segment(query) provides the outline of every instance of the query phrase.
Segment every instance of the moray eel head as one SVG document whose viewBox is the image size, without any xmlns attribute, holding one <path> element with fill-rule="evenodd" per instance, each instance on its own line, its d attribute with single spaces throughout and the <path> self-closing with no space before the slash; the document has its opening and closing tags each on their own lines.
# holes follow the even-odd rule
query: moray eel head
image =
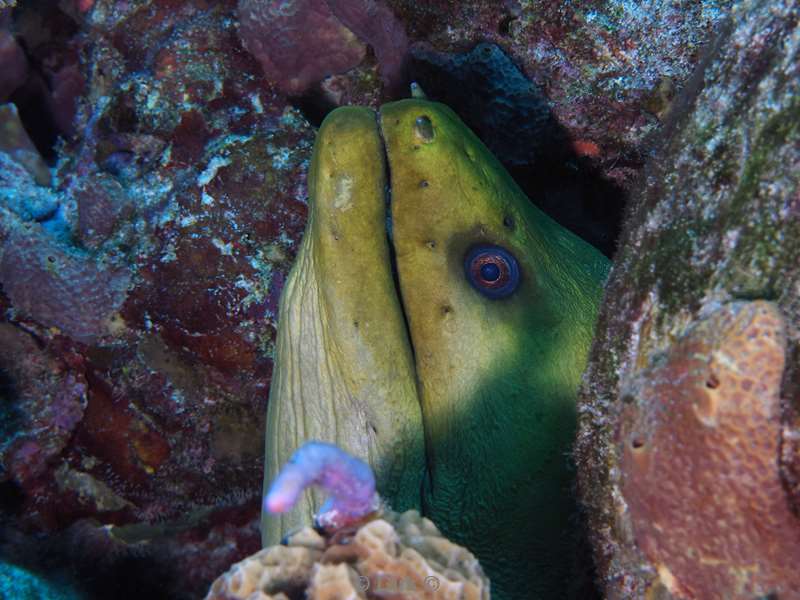
<svg viewBox="0 0 800 600">
<path fill-rule="evenodd" d="M 451 538 L 475 552 L 492 580 L 493 594 L 497 598 L 564 597 L 573 544 L 569 453 L 576 425 L 575 400 L 581 372 L 584 367 L 608 262 L 600 253 L 537 210 L 475 135 L 446 106 L 424 100 L 405 100 L 383 106 L 378 114 L 366 108 L 339 108 L 327 117 L 316 141 L 309 182 L 312 207 L 304 239 L 281 300 L 275 369 L 268 408 L 265 483 L 269 483 L 300 444 L 313 439 L 334 443 L 373 466 L 379 491 L 396 510 L 418 508 Z M 264 543 L 276 543 L 288 529 L 309 523 L 322 498 L 309 491 L 294 512 L 263 519 Z"/>
</svg>

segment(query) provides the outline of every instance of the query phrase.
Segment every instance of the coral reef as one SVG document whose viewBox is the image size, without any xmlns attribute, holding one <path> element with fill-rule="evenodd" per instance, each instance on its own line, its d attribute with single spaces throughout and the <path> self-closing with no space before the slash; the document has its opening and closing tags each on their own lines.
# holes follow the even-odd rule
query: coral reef
<svg viewBox="0 0 800 600">
<path fill-rule="evenodd" d="M 674 94 L 688 78 L 697 59 L 698 51 L 730 3 L 713 0 L 672 4 L 654 0 L 638 3 L 620 1 L 555 3 L 544 0 L 509 0 L 502 2 L 431 2 L 422 7 L 406 0 L 393 0 L 390 4 L 407 24 L 411 41 L 421 40 L 439 52 L 459 52 L 471 47 L 476 39 L 495 42 L 505 49 L 528 77 L 543 89 L 552 107 L 556 120 L 567 128 L 574 140 L 597 146 L 594 158 L 611 177 L 626 183 L 635 174 L 645 152 L 645 138 L 659 127 L 660 119 Z"/>
<path fill-rule="evenodd" d="M 368 44 L 375 54 L 382 80 L 386 87 L 387 94 L 393 95 L 403 92 L 404 74 L 403 69 L 406 59 L 408 40 L 403 23 L 398 20 L 390 9 L 380 0 L 335 0 L 329 3 L 335 15 L 350 29 Z"/>
<path fill-rule="evenodd" d="M 315 5 L 321 13 L 332 13 L 375 52 L 381 75 L 391 72 L 420 82 L 423 88 L 437 91 L 429 97 L 449 103 L 459 114 L 466 115 L 475 101 L 472 89 L 458 86 L 440 94 L 442 83 L 458 77 L 459 64 L 481 41 L 496 44 L 518 65 L 526 78 L 541 89 L 555 119 L 564 129 L 580 161 L 567 157 L 571 170 L 597 170 L 627 190 L 635 182 L 649 149 L 649 137 L 658 130 L 676 92 L 684 85 L 697 62 L 700 51 L 731 4 L 728 0 L 698 0 L 676 4 L 654 0 L 638 3 L 620 1 L 555 3 L 543 0 L 505 0 L 496 2 L 435 0 L 423 3 L 410 0 L 388 0 L 384 3 L 360 0 L 273 2 L 262 0 L 241 0 L 241 8 L 254 18 L 243 18 L 243 36 L 255 55 L 261 56 L 269 40 L 283 39 L 292 41 L 269 54 L 283 56 L 304 76 L 312 67 L 316 75 L 307 78 L 295 92 L 322 80 L 323 103 L 378 106 L 388 98 L 385 93 L 373 93 L 379 81 L 369 52 L 359 66 L 354 54 L 349 58 L 352 68 L 332 64 L 341 60 L 344 53 L 320 51 L 340 35 L 329 24 L 321 28 L 325 42 L 307 46 L 302 45 L 303 33 L 290 24 L 297 15 Z M 351 15 L 368 15 L 367 5 L 374 13 L 371 21 L 383 25 L 381 39 L 359 29 Z M 426 61 L 430 54 L 449 54 L 457 72 L 451 74 L 446 63 L 433 70 L 415 59 Z M 493 111 L 484 110 L 484 127 L 467 118 L 468 124 L 477 131 L 492 130 Z M 267 70 L 273 80 L 286 87 L 293 74 Z M 403 73 L 401 61 L 412 57 L 410 68 Z M 506 163 L 504 154 L 497 154 L 507 167 L 514 165 L 515 155 Z M 540 146 L 542 133 L 527 141 Z M 498 88 L 505 75 L 498 70 Z M 389 55 L 395 66 L 387 66 Z M 409 57 L 404 55 L 408 43 Z"/>
<path fill-rule="evenodd" d="M 240 41 L 248 27 L 234 0 L 65 0 L 58 2 L 17 2 L 14 10 L 0 9 L 0 101 L 14 104 L 0 110 L 0 376 L 4 433 L 0 446 L 3 522 L 12 521 L 30 538 L 53 535 L 82 519 L 95 519 L 103 528 L 77 528 L 70 548 L 85 549 L 87 563 L 108 549 L 108 530 L 125 537 L 125 547 L 148 543 L 178 578 L 162 589 L 170 598 L 197 597 L 219 571 L 257 549 L 264 411 L 271 379 L 278 300 L 307 217 L 305 177 L 316 123 L 333 103 L 379 104 L 398 97 L 408 56 L 437 56 L 427 81 L 451 70 L 459 76 L 458 60 L 485 64 L 488 94 L 511 81 L 535 83 L 525 100 L 538 110 L 547 104 L 549 123 L 568 151 L 524 155 L 525 142 L 498 150 L 507 164 L 542 159 L 541 168 L 525 187 L 540 205 L 589 205 L 596 216 L 622 198 L 620 188 L 605 189 L 593 173 L 628 187 L 640 171 L 648 135 L 658 128 L 675 91 L 683 85 L 726 2 L 571 2 L 448 0 L 417 1 L 241 2 L 242 7 L 325 6 L 339 24 L 330 35 L 346 37 L 349 71 L 324 77 L 328 67 L 308 77 L 308 95 L 289 103 L 284 71 L 272 81 Z M 477 102 L 474 127 L 488 137 L 497 128 L 516 128 L 517 110 L 481 111 Z M 615 242 L 605 222 L 588 236 L 610 254 Z M 320 50 L 317 33 L 312 42 L 295 37 L 301 63 Z M 480 40 L 497 44 L 488 63 L 468 53 Z M 788 457 L 784 475 L 797 480 Z M 141 577 L 127 581 L 135 592 Z M 528 142 L 541 132 L 529 129 Z"/>
<path fill-rule="evenodd" d="M 576 450 L 581 494 L 587 507 L 598 572 L 607 598 L 750 598 L 760 593 L 790 598 L 797 592 L 796 573 L 784 570 L 786 560 L 795 560 L 800 520 L 797 515 L 797 412 L 800 407 L 800 373 L 797 362 L 800 324 L 800 183 L 798 43 L 798 8 L 794 2 L 749 1 L 738 4 L 682 97 L 678 99 L 631 210 L 610 277 L 581 396 L 581 423 Z"/>
<path fill-rule="evenodd" d="M 308 527 L 288 537 L 285 544 L 266 548 L 233 566 L 213 583 L 205 600 L 282 599 L 301 596 L 318 600 L 338 598 L 434 598 L 489 599 L 490 586 L 478 562 L 470 552 L 443 537 L 432 522 L 413 510 L 400 514 L 388 511 L 352 530 L 338 530 L 335 534 L 323 537 Z"/>
<path fill-rule="evenodd" d="M 63 451 L 83 416 L 86 408 L 87 381 L 81 367 L 81 358 L 74 354 L 55 355 L 41 352 L 33 338 L 23 330 L 6 323 L 0 323 L 0 345 L 3 349 L 0 359 L 0 368 L 9 382 L 13 382 L 14 399 L 4 398 L 0 415 L 4 435 L 0 447 L 0 478 L 12 480 L 23 486 L 31 486 L 34 493 L 38 486 L 37 479 L 46 472 L 48 464 Z"/>
<path fill-rule="evenodd" d="M 24 534 L 53 534 L 87 516 L 125 535 L 126 544 L 146 543 L 187 580 L 161 586 L 166 598 L 197 597 L 220 571 L 257 549 L 264 417 L 279 294 L 305 220 L 305 169 L 314 130 L 261 77 L 259 67 L 239 46 L 233 2 L 209 8 L 205 3 L 123 3 L 99 1 L 69 16 L 55 8 L 40 12 L 21 6 L 14 27 L 28 48 L 39 47 L 34 38 L 81 27 L 82 34 L 68 39 L 81 57 L 87 89 L 77 96 L 76 137 L 60 141 L 50 174 L 23 135 L 2 137 L 0 182 L 0 303 L 4 428 L 0 457 L 0 484 L 16 500 L 5 503 L 1 521 L 12 521 Z M 47 139 L 21 107 L 18 115 L 10 107 L 3 110 L 4 127 L 23 125 L 39 149 Z M 104 537 L 83 528 L 75 533 L 87 558 L 105 548 Z M 14 544 L 7 544 L 2 555 L 16 555 Z"/>
<path fill-rule="evenodd" d="M 53 146 L 58 135 L 71 136 L 76 132 L 74 120 L 80 96 L 86 91 L 84 74 L 80 62 L 80 47 L 84 43 L 79 36 L 77 23 L 60 9 L 57 3 L 34 3 L 17 3 L 13 11 L 6 9 L 0 19 L 0 28 L 8 42 L 3 44 L 5 52 L 0 52 L 5 89 L 0 91 L 0 99 L 13 101 L 19 109 L 40 150 L 46 153 L 49 160 L 54 158 Z M 10 51 L 15 46 L 22 54 Z"/>
</svg>

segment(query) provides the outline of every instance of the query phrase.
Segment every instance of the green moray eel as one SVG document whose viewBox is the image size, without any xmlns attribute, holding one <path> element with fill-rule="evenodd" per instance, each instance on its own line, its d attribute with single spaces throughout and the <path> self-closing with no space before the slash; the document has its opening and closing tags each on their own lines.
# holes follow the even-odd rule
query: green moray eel
<svg viewBox="0 0 800 600">
<path fill-rule="evenodd" d="M 269 484 L 296 449 L 307 440 L 331 441 L 374 468 L 378 490 L 396 511 L 416 507 L 453 540 L 468 547 L 478 557 L 491 580 L 494 598 L 564 598 L 573 561 L 575 508 L 571 492 L 570 450 L 576 427 L 576 396 L 609 263 L 603 255 L 538 210 L 481 142 L 446 105 L 413 98 L 385 105 L 377 113 L 367 108 L 347 107 L 334 110 L 323 122 L 316 140 L 309 179 L 311 210 L 303 241 L 281 298 L 274 372 L 267 415 L 265 485 Z M 309 524 L 323 497 L 309 490 L 294 511 L 261 519 L 264 544 L 276 544 L 287 531 Z"/>
</svg>

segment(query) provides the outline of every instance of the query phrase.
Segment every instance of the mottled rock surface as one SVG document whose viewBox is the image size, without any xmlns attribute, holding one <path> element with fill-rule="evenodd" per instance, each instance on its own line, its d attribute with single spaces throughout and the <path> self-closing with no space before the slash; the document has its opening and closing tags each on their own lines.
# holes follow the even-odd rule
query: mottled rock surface
<svg viewBox="0 0 800 600">
<path fill-rule="evenodd" d="M 581 495 L 587 507 L 600 579 L 608 598 L 679 598 L 778 596 L 792 599 L 799 589 L 791 571 L 782 571 L 782 560 L 798 549 L 772 552 L 800 534 L 798 511 L 797 411 L 800 407 L 800 301 L 800 32 L 796 2 L 740 2 L 672 112 L 661 143 L 646 170 L 642 190 L 634 195 L 608 287 L 581 395 L 580 430 L 577 449 Z M 752 321 L 750 333 L 735 343 L 724 342 L 729 315 L 761 305 L 756 300 L 769 300 L 764 327 Z M 759 359 L 752 345 L 775 345 L 769 360 Z M 757 523 L 743 514 L 772 505 Z M 642 494 L 656 494 L 664 502 L 645 504 Z M 730 453 L 738 437 L 751 448 Z M 748 548 L 750 557 L 735 557 L 735 548 Z M 712 515 L 706 512 L 715 501 L 725 503 Z M 718 481 L 702 473 L 707 470 L 718 473 Z"/>
<path fill-rule="evenodd" d="M 156 591 L 169 598 L 198 597 L 220 571 L 258 548 L 264 418 L 271 371 L 277 301 L 305 221 L 305 171 L 314 131 L 284 97 L 263 80 L 259 65 L 241 48 L 236 31 L 235 3 L 99 1 L 78 6 L 71 17 L 53 7 L 46 11 L 20 10 L 15 27 L 33 48 L 36 35 L 47 37 L 65 21 L 81 31 L 69 43 L 80 56 L 87 93 L 76 93 L 75 136 L 61 141 L 55 162 L 18 162 L 35 151 L 22 136 L 4 138 L 0 158 L 5 167 L 0 175 L 0 390 L 4 418 L 0 458 L 0 485 L 4 499 L 0 516 L 0 555 L 25 561 L 46 554 L 73 562 L 77 572 L 103 557 L 104 572 L 119 574 L 92 591 L 100 597 L 115 597 L 123 587 L 153 596 L 147 578 L 125 579 L 116 569 L 135 555 L 153 556 L 174 571 Z M 69 541 L 58 533 L 88 518 L 104 527 L 70 529 Z M 35 140 L 42 141 L 22 109 L 21 120 Z M 35 538 L 47 547 L 37 553 Z"/>
<path fill-rule="evenodd" d="M 305 91 L 311 84 L 316 83 L 325 77 L 346 71 L 356 66 L 363 60 L 366 49 L 363 43 L 332 12 L 327 2 L 323 0 L 310 0 L 290 2 L 275 2 L 260 0 L 242 0 L 239 4 L 240 35 L 246 47 L 259 61 L 266 76 L 288 93 L 297 94 Z"/>
<path fill-rule="evenodd" d="M 578 153 L 585 156 L 609 178 L 627 187 L 635 178 L 647 153 L 647 137 L 660 127 L 661 120 L 677 90 L 681 89 L 695 66 L 700 50 L 731 3 L 717 0 L 668 3 L 655 0 L 634 3 L 611 0 L 603 2 L 551 2 L 547 0 L 521 0 L 449 2 L 436 0 L 424 3 L 390 0 L 389 4 L 406 24 L 410 39 L 438 52 L 460 53 L 471 50 L 477 41 L 489 41 L 499 45 L 543 92 L 552 110 L 554 119 L 563 126 L 577 145 Z M 423 75 L 419 78 L 424 88 L 429 79 Z"/>
<path fill-rule="evenodd" d="M 365 56 L 367 43 L 373 51 L 387 92 L 397 93 L 401 88 L 408 41 L 402 24 L 381 0 L 294 0 L 277 2 L 273 0 L 240 0 L 238 6 L 241 37 L 246 48 L 258 59 L 267 78 L 289 94 L 300 94 L 327 77 L 348 71 L 360 64 Z"/>
<path fill-rule="evenodd" d="M 568 135 L 575 156 L 561 158 L 574 170 L 591 169 L 627 189 L 635 180 L 648 152 L 648 137 L 658 130 L 671 102 L 691 74 L 701 50 L 732 3 L 727 0 L 690 0 L 674 3 L 651 0 L 644 2 L 604 1 L 552 2 L 548 0 L 452 1 L 387 0 L 383 3 L 358 0 L 310 0 L 277 3 L 266 0 L 241 0 L 240 5 L 247 15 L 281 13 L 275 18 L 244 19 L 243 35 L 247 40 L 261 32 L 251 46 L 255 56 L 265 56 L 265 49 L 282 39 L 286 42 L 271 53 L 272 59 L 296 63 L 295 75 L 302 80 L 302 85 L 274 65 L 266 67 L 269 79 L 294 92 L 312 90 L 314 110 L 324 112 L 319 105 L 368 104 L 375 107 L 403 92 L 401 83 L 415 80 L 436 93 L 430 97 L 447 101 L 460 114 L 468 113 L 476 92 L 468 86 L 441 91 L 453 75 L 446 64 L 434 71 L 414 60 L 431 52 L 449 56 L 455 64 L 482 42 L 495 43 L 542 92 L 553 117 Z M 374 53 L 367 52 L 361 63 L 344 51 L 343 39 L 326 25 L 317 47 L 299 44 L 303 32 L 288 25 L 294 15 L 317 5 L 319 13 L 336 14 Z M 358 16 L 369 13 L 374 23 L 383 23 L 381 35 L 358 28 Z M 281 36 L 266 34 L 285 22 L 290 32 Z M 522 136 L 537 146 L 548 133 L 547 128 L 534 137 Z M 498 156 L 509 167 L 518 163 L 518 155 Z M 483 125 L 491 129 L 494 117 L 487 106 Z M 384 87 L 387 71 L 392 84 Z M 406 57 L 410 68 L 400 69 Z M 497 80 L 501 83 L 505 74 L 497 72 Z M 471 128 L 482 129 L 467 118 Z"/>
</svg>

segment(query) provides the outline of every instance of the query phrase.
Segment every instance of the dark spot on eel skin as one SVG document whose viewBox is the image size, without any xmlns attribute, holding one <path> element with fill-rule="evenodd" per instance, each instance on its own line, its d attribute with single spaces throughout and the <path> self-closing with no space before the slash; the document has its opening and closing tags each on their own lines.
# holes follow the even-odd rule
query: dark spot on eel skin
<svg viewBox="0 0 800 600">
<path fill-rule="evenodd" d="M 446 315 L 452 312 L 452 307 L 448 305 L 443 305 L 441 308 L 442 315 Z"/>
<path fill-rule="evenodd" d="M 425 188 L 429 186 L 429 184 L 427 180 L 422 180 L 421 182 L 420 180 L 419 187 L 421 188 Z"/>
<path fill-rule="evenodd" d="M 436 243 L 434 240 L 430 240 L 424 243 L 430 249 L 435 249 L 436 245 Z"/>
<path fill-rule="evenodd" d="M 357 321 L 353 321 L 353 325 L 356 329 L 357 328 L 359 327 L 359 322 Z"/>
<path fill-rule="evenodd" d="M 513 230 L 515 225 L 513 217 L 509 215 L 506 215 L 503 220 L 503 225 L 507 228 L 511 230 Z"/>
</svg>

